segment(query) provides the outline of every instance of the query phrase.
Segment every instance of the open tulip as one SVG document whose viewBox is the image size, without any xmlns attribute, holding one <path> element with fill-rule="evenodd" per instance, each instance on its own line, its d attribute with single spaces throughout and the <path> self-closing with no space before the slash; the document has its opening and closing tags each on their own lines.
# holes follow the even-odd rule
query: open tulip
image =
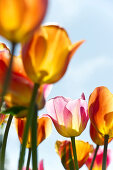
<svg viewBox="0 0 113 170">
<path fill-rule="evenodd" d="M 65 72 L 72 56 L 74 53 L 84 41 L 83 40 L 78 42 L 74 44 L 72 44 L 65 30 L 62 28 L 58 26 L 54 25 L 48 25 L 46 26 L 42 26 L 33 34 L 32 39 L 31 39 L 22 46 L 22 53 L 23 61 L 26 72 L 31 80 L 36 83 L 40 84 L 47 83 L 54 83 L 61 79 Z"/>
<path fill-rule="evenodd" d="M 98 145 L 104 145 L 104 137 L 96 130 L 92 124 L 91 122 L 90 125 L 90 136 L 93 142 Z M 113 139 L 111 138 L 107 141 L 109 142 Z"/>
<path fill-rule="evenodd" d="M 108 90 L 109 89 L 103 86 L 95 88 L 93 92 L 91 94 L 89 98 L 88 109 L 88 111 L 91 122 L 93 125 L 97 130 L 100 134 L 104 136 L 107 135 L 108 135 L 110 139 L 111 138 L 113 137 L 113 94 Z"/>
<path fill-rule="evenodd" d="M 5 101 L 8 107 L 17 106 L 23 106 L 28 107 L 30 102 L 31 97 L 33 89 L 33 83 L 27 76 L 24 69 L 21 57 L 20 56 L 16 57 L 14 55 L 14 58 L 12 70 L 12 74 L 9 86 L 6 94 L 4 98 Z M 0 95 L 1 93 L 3 88 L 4 80 L 8 67 L 9 62 L 10 58 L 10 53 L 6 46 L 3 44 L 1 44 L 0 59 Z M 38 110 L 39 109 L 43 108 L 45 103 L 45 99 L 48 95 L 50 91 L 51 87 L 51 85 L 50 85 L 44 84 L 46 85 L 41 85 L 37 92 L 37 97 L 36 102 L 38 106 Z M 21 117 L 25 116 L 27 112 L 20 114 L 16 115 L 20 117 Z M 4 45 L 4 49 L 3 47 Z"/>
<path fill-rule="evenodd" d="M 16 42 L 20 42 L 27 39 L 35 30 L 40 24 L 45 15 L 47 6 L 48 0 L 31 0 L 33 1 L 27 0 L 0 0 L 0 34 L 9 40 L 16 43 Z"/>
<path fill-rule="evenodd" d="M 56 151 L 60 157 L 61 159 L 61 161 L 63 165 L 66 170 L 73 170 L 75 169 L 74 164 L 74 158 L 72 150 L 72 145 L 70 141 L 64 140 L 66 141 L 56 141 L 55 147 Z M 78 140 L 75 141 L 76 144 L 77 156 L 79 168 L 81 168 L 88 158 L 89 156 L 93 151 L 93 146 L 91 145 L 87 142 L 82 141 Z"/>
<path fill-rule="evenodd" d="M 38 127 L 37 131 L 38 137 L 37 142 L 37 146 L 45 139 L 49 136 L 52 130 L 52 123 L 50 118 L 46 117 L 45 117 L 41 116 L 43 117 L 37 118 L 37 123 L 38 121 L 37 126 L 38 126 L 37 129 Z M 15 118 L 15 122 L 16 128 L 21 145 L 22 144 L 24 131 L 25 126 L 26 122 L 26 118 Z M 28 138 L 26 146 L 27 148 L 31 148 L 31 129 L 29 129 Z"/>
<path fill-rule="evenodd" d="M 100 147 L 97 153 L 96 157 L 92 170 L 102 170 L 102 165 L 103 155 L 103 151 Z M 94 152 L 90 154 L 87 160 L 86 159 L 86 163 L 85 163 L 89 170 L 90 168 L 90 167 L 93 157 L 95 150 L 94 151 Z M 107 167 L 108 167 L 111 161 L 111 150 L 108 149 L 107 152 Z"/>
<path fill-rule="evenodd" d="M 67 98 L 61 97 L 63 96 L 60 96 L 53 98 L 48 101 L 46 105 L 46 106 L 48 113 L 47 115 L 51 118 L 54 124 L 56 129 L 62 136 L 67 137 L 73 137 L 78 136 L 82 133 L 86 126 L 89 118 L 88 116 L 87 107 L 87 103 L 86 101 L 82 99 L 74 100 Z"/>
</svg>

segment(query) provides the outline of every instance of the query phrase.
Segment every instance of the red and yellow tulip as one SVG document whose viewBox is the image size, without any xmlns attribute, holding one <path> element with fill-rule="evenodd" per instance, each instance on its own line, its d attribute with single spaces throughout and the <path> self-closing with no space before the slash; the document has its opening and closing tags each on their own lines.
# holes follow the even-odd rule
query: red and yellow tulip
<svg viewBox="0 0 113 170">
<path fill-rule="evenodd" d="M 113 138 L 113 94 L 109 91 L 107 87 L 102 86 L 100 87 L 95 88 L 93 92 L 91 94 L 89 98 L 88 109 L 88 111 L 91 122 L 98 132 L 103 136 L 107 135 L 110 137 L 108 138 Z"/>
<path fill-rule="evenodd" d="M 66 31 L 62 28 L 58 26 L 54 25 L 49 25 L 45 26 L 41 26 L 34 34 L 31 39 L 22 46 L 22 56 L 25 69 L 26 72 L 30 79 L 34 82 L 39 84 L 50 83 L 54 83 L 61 79 L 64 74 L 65 73 L 69 63 L 72 56 L 84 41 L 83 40 L 75 43 L 76 44 L 72 44 L 68 36 Z"/>
</svg>

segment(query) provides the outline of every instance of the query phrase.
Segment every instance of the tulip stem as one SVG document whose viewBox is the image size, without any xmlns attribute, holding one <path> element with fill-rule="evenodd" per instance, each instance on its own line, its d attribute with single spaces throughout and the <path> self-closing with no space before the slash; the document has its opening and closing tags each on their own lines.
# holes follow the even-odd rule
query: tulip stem
<svg viewBox="0 0 113 170">
<path fill-rule="evenodd" d="M 32 137 L 31 135 L 32 147 L 32 163 L 33 167 L 32 165 L 33 169 L 33 170 L 37 170 L 37 112 L 38 108 L 36 107 L 34 108 L 36 108 L 33 114 L 33 117 L 31 127 L 31 133 Z"/>
<path fill-rule="evenodd" d="M 99 149 L 99 145 L 97 145 L 95 151 L 92 162 L 91 163 L 90 170 L 92 170 L 94 163 L 97 153 L 98 149 Z"/>
<path fill-rule="evenodd" d="M 27 163 L 26 170 L 29 170 L 29 167 L 31 155 L 31 148 L 29 148 L 28 158 Z"/>
<path fill-rule="evenodd" d="M 78 170 L 79 170 L 77 158 L 76 147 L 75 141 L 75 137 L 71 137 L 72 146 L 74 158 L 75 165 L 75 169 Z"/>
<path fill-rule="evenodd" d="M 23 142 L 21 148 L 19 160 L 19 167 L 18 165 L 19 170 L 22 170 L 22 165 L 23 167 L 25 153 L 26 143 L 27 141 L 29 128 L 31 125 L 32 120 L 34 111 L 35 111 L 35 103 L 37 95 L 37 91 L 39 87 L 40 86 L 36 83 L 35 82 L 34 86 L 31 100 L 27 116 L 26 125 L 25 126 L 23 138 Z"/>
<path fill-rule="evenodd" d="M 2 105 L 4 100 L 4 95 L 5 95 L 8 88 L 8 86 L 10 81 L 12 66 L 13 60 L 14 52 L 16 44 L 17 43 L 12 43 L 11 56 L 8 69 L 6 73 L 6 76 L 4 81 L 3 88 L 1 96 L 0 109 Z"/>
<path fill-rule="evenodd" d="M 11 115 L 10 115 L 8 120 L 7 123 L 4 135 L 2 146 L 1 150 L 0 163 L 0 169 L 3 170 L 4 170 L 5 154 L 5 153 L 7 141 L 8 134 L 9 130 L 12 120 L 13 116 Z"/>
<path fill-rule="evenodd" d="M 107 154 L 107 149 L 109 136 L 107 135 L 105 135 L 104 138 L 104 148 L 103 159 L 102 166 L 102 170 L 106 170 L 106 166 Z"/>
</svg>

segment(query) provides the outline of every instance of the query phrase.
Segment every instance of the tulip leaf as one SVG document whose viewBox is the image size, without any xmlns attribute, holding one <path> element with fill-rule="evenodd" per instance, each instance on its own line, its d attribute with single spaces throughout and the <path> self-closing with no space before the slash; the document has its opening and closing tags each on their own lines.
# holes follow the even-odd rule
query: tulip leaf
<svg viewBox="0 0 113 170">
<path fill-rule="evenodd" d="M 0 113 L 1 114 L 9 114 L 13 115 L 13 116 L 18 114 L 18 113 L 22 111 L 27 110 L 27 107 L 21 106 L 14 106 L 5 110 L 2 110 Z"/>
</svg>

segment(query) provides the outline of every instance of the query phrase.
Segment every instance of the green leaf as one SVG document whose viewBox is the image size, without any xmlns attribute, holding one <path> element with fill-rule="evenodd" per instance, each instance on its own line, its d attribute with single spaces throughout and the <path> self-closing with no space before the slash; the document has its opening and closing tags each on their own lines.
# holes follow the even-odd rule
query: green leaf
<svg viewBox="0 0 113 170">
<path fill-rule="evenodd" d="M 21 106 L 14 106 L 5 110 L 2 110 L 0 113 L 1 114 L 9 114 L 13 115 L 13 116 L 18 114 L 19 112 L 29 109 L 27 107 Z"/>
</svg>

